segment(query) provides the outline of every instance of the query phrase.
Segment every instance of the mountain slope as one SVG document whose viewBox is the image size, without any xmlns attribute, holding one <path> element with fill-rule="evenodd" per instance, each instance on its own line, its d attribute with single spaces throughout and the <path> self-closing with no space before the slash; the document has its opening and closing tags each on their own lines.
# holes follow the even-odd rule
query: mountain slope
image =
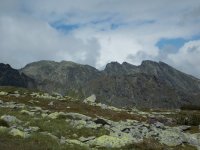
<svg viewBox="0 0 200 150">
<path fill-rule="evenodd" d="M 0 86 L 10 86 L 25 87 L 25 88 L 30 87 L 34 87 L 34 80 L 30 78 L 24 74 L 22 73 L 20 74 L 18 70 L 12 68 L 10 65 L 6 64 L 0 63 Z"/>
<path fill-rule="evenodd" d="M 48 92 L 57 92 L 63 94 L 71 94 L 80 93 L 81 90 L 87 83 L 89 81 L 100 76 L 101 72 L 96 69 L 90 66 L 86 65 L 82 65 L 67 61 L 63 61 L 59 63 L 58 62 L 50 61 L 38 61 L 40 62 L 35 62 L 27 65 L 20 71 L 22 72 L 35 80 L 37 84 L 37 88 Z"/>
<path fill-rule="evenodd" d="M 115 62 L 110 62 L 102 72 L 88 65 L 82 65 L 71 62 L 63 61 L 59 63 L 51 61 L 41 61 L 29 64 L 22 69 L 21 72 L 34 79 L 36 82 L 39 89 L 50 92 L 58 92 L 62 94 L 77 95 L 84 98 L 94 94 L 97 96 L 97 100 L 103 103 L 119 107 L 134 107 L 132 106 L 150 108 L 178 108 L 184 105 L 200 105 L 200 80 L 189 75 L 185 74 L 162 62 L 145 61 L 144 60 L 140 66 L 135 66 L 125 62 L 122 64 Z"/>
</svg>

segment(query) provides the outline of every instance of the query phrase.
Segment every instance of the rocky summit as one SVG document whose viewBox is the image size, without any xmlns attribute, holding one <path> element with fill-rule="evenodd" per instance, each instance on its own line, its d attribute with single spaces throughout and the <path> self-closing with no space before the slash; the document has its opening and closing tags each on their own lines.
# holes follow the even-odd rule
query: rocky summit
<svg viewBox="0 0 200 150">
<path fill-rule="evenodd" d="M 83 99 L 88 97 L 94 94 L 96 97 L 98 102 L 118 107 L 122 107 L 152 108 L 179 108 L 187 106 L 200 106 L 200 80 L 192 76 L 179 71 L 163 62 L 157 62 L 146 60 L 141 63 L 141 65 L 137 66 L 125 62 L 121 64 L 117 62 L 112 62 L 106 65 L 105 69 L 100 71 L 91 66 L 78 64 L 67 61 L 58 62 L 50 61 L 42 61 L 30 63 L 19 71 L 35 81 L 37 89 L 51 93 L 56 92 L 64 95 L 68 95 Z"/>
</svg>

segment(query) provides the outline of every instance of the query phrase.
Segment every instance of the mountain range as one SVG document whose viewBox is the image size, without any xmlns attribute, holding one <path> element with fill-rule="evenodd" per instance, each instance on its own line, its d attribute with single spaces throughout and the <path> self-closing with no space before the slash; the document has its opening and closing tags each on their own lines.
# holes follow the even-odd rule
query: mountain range
<svg viewBox="0 0 200 150">
<path fill-rule="evenodd" d="M 95 94 L 98 102 L 118 107 L 126 107 L 130 108 L 134 107 L 143 108 L 179 108 L 183 106 L 200 106 L 200 80 L 192 76 L 179 71 L 163 62 L 156 62 L 148 60 L 143 61 L 140 66 L 136 66 L 125 62 L 121 64 L 117 62 L 112 62 L 107 64 L 104 70 L 99 70 L 88 65 L 83 65 L 68 61 L 55 62 L 53 61 L 46 61 L 42 61 L 34 62 L 26 65 L 23 69 L 17 70 L 10 67 L 10 65 L 0 64 L 0 85 L 5 86 L 16 86 L 28 88 L 33 88 L 51 93 L 57 92 L 63 95 L 69 95 L 83 100 L 93 94 Z"/>
</svg>

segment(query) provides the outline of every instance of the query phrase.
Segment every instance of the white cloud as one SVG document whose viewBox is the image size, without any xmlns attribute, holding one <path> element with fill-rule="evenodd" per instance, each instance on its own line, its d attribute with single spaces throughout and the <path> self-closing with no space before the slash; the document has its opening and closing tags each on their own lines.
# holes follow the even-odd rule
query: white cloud
<svg viewBox="0 0 200 150">
<path fill-rule="evenodd" d="M 3 62 L 12 64 L 12 66 L 19 68 L 26 64 L 26 63 L 38 60 L 45 59 L 58 60 L 56 61 L 63 60 L 69 60 L 78 61 L 82 63 L 88 63 L 95 66 L 96 60 L 99 56 L 98 52 L 99 50 L 99 45 L 97 41 L 93 38 L 86 41 L 76 38 L 72 35 L 64 35 L 53 28 L 49 24 L 45 22 L 27 18 L 20 18 L 4 17 L 0 17 L 0 47 L 1 53 L 0 58 Z M 90 56 L 92 60 L 88 60 L 88 56 Z"/>
<path fill-rule="evenodd" d="M 89 64 L 100 68 L 110 61 L 120 61 L 118 62 L 128 61 L 135 64 L 139 64 L 143 59 L 164 60 L 170 62 L 174 66 L 183 66 L 182 70 L 196 75 L 200 70 L 196 68 L 197 72 L 192 71 L 189 65 L 181 65 L 184 64 L 196 64 L 191 62 L 184 57 L 178 62 L 175 61 L 176 57 L 181 57 L 183 52 L 184 47 L 176 54 L 170 54 L 171 52 L 167 50 L 161 57 L 160 51 L 156 45 L 159 40 L 163 38 L 171 39 L 178 38 L 190 39 L 195 35 L 199 33 L 200 20 L 199 16 L 200 0 L 172 0 L 154 0 L 150 2 L 147 0 L 128 0 L 124 1 L 120 0 L 58 0 L 14 0 L 2 0 L 0 3 L 0 58 L 1 62 L 9 63 L 16 67 L 22 67 L 27 63 L 43 59 L 49 59 L 58 61 L 63 60 L 71 60 L 76 62 Z M 80 27 L 75 29 L 67 34 L 54 28 L 50 24 L 58 22 L 64 25 L 75 24 Z M 198 56 L 194 56 L 194 59 L 198 62 Z M 188 52 L 189 55 L 194 54 Z M 113 30 L 112 26 L 116 27 Z M 168 54 L 169 58 L 167 59 Z"/>
<path fill-rule="evenodd" d="M 169 54 L 167 60 L 168 58 L 168 62 L 174 66 L 175 66 L 181 70 L 187 73 L 192 74 L 198 77 L 200 77 L 200 44 L 200 40 L 195 40 L 197 41 L 191 41 L 185 44 L 177 53 L 173 54 Z"/>
</svg>

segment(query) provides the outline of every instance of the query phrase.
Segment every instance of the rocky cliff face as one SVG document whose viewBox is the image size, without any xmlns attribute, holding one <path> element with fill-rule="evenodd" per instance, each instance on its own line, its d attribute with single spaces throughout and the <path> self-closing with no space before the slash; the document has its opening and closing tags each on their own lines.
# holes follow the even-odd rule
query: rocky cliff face
<svg viewBox="0 0 200 150">
<path fill-rule="evenodd" d="M 24 74 L 23 73 L 19 73 L 19 71 L 15 69 L 13 69 L 10 65 L 6 64 L 0 63 L 0 86 L 10 86 L 25 87 L 25 88 L 29 87 L 33 88 L 34 86 L 34 80 L 30 78 Z"/>
<path fill-rule="evenodd" d="M 68 94 L 83 97 L 87 97 L 94 93 L 97 97 L 97 100 L 103 103 L 121 107 L 134 107 L 132 106 L 150 108 L 178 108 L 184 105 L 200 105 L 200 80 L 196 78 L 181 72 L 162 62 L 145 61 L 144 60 L 140 66 L 135 66 L 125 62 L 121 64 L 114 62 L 109 63 L 103 71 L 100 71 L 88 65 L 82 65 L 71 62 L 63 61 L 59 63 L 51 61 L 41 61 L 29 64 L 22 69 L 21 72 L 34 79 L 36 82 L 39 89 L 50 92 L 58 92 L 62 94 Z"/>
</svg>

